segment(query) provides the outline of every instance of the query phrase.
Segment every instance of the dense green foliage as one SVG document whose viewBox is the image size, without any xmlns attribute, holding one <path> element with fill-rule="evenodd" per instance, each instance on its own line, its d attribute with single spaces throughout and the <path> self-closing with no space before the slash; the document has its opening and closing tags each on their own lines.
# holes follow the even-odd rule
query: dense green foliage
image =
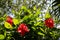
<svg viewBox="0 0 60 40">
<path fill-rule="evenodd" d="M 12 0 L 8 1 L 10 0 L 1 0 L 0 3 L 0 15 L 1 13 L 0 18 L 0 40 L 58 40 L 58 39 L 60 36 L 60 29 L 54 28 L 50 28 L 45 26 L 45 24 L 44 20 L 41 19 L 46 18 L 44 19 L 52 17 L 53 18 L 52 14 L 51 16 L 50 14 L 52 13 L 48 11 L 46 12 L 44 17 L 40 17 L 40 14 L 44 14 L 40 11 L 44 8 L 44 5 L 42 4 L 45 4 L 45 1 L 42 0 L 43 3 L 39 5 L 36 5 L 38 4 L 33 1 L 30 1 L 29 5 L 28 3 L 27 5 L 26 0 L 21 3 L 21 2 L 22 1 L 18 0 L 16 4 L 13 3 Z M 23 23 L 27 24 L 28 28 L 29 28 L 30 32 L 26 33 L 23 37 L 20 35 L 21 34 L 17 32 L 17 28 L 19 27 L 19 23 L 20 24 Z M 5 25 L 6 18 L 9 14 L 13 14 L 14 15 L 13 19 L 14 17 L 13 23 L 14 21 L 14 25 L 12 25 L 12 30 L 11 28 L 7 28 L 5 27 L 10 25 L 7 23 Z M 55 17 L 53 17 L 57 19 L 53 19 L 54 21 L 54 23 L 59 23 L 59 20 L 56 20 L 59 18 Z M 32 7 L 30 7 L 30 4 L 32 4 Z M 23 2 L 24 2 L 24 3 L 23 4 Z M 21 7 L 21 5 L 22 5 L 22 6 Z M 42 6 L 41 7 L 41 5 L 42 5 Z"/>
</svg>

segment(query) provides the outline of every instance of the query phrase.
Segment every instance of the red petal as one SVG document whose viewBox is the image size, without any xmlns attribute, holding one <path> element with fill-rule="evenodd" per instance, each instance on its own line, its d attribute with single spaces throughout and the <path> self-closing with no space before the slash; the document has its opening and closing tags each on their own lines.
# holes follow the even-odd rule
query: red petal
<svg viewBox="0 0 60 40">
<path fill-rule="evenodd" d="M 12 18 L 9 16 L 7 16 L 6 22 L 10 23 L 12 26 L 13 23 Z"/>
</svg>

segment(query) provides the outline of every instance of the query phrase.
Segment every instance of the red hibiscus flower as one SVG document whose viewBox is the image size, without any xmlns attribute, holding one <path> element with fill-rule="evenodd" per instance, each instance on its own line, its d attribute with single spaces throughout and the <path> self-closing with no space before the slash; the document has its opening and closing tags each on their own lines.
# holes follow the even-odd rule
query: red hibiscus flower
<svg viewBox="0 0 60 40">
<path fill-rule="evenodd" d="M 17 30 L 21 35 L 22 36 L 24 36 L 26 32 L 29 32 L 29 30 L 26 24 L 22 23 L 23 24 L 20 24 Z"/>
<path fill-rule="evenodd" d="M 45 20 L 45 25 L 50 28 L 53 28 L 54 26 L 54 22 L 52 18 L 49 18 Z"/>
</svg>

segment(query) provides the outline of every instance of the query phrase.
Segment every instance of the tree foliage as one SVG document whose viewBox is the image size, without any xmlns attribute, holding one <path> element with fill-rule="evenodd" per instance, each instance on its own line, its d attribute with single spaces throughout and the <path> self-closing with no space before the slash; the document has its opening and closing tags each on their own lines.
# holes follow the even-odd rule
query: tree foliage
<svg viewBox="0 0 60 40">
<path fill-rule="evenodd" d="M 31 0 L 32 1 L 28 0 L 21 1 L 23 0 L 20 1 L 20 0 L 15 1 L 17 2 L 15 3 L 14 4 L 12 0 L 1 0 L 0 3 L 0 15 L 1 13 L 0 18 L 0 39 L 3 40 L 57 40 L 60 36 L 60 31 L 59 33 L 60 30 L 54 27 L 55 28 L 50 28 L 45 26 L 45 24 L 44 20 L 41 19 L 45 18 L 46 21 L 47 18 L 51 18 L 49 17 L 53 18 L 53 16 L 49 14 L 51 14 L 52 13 L 48 11 L 46 12 L 44 18 L 42 15 L 43 13 L 40 11 L 44 8 L 44 4 L 46 4 L 46 1 L 44 0 L 39 0 L 41 1 L 37 0 L 36 2 Z M 28 27 L 30 31 L 27 33 L 22 37 L 20 33 L 17 32 L 17 28 L 20 26 L 18 25 L 22 23 L 25 23 Z M 11 16 L 12 15 L 13 16 L 14 14 L 14 17 L 12 17 L 13 19 L 13 25 L 10 25 L 10 24 L 6 22 L 7 16 Z M 54 23 L 58 23 L 58 20 L 57 19 L 53 19 L 54 21 Z M 43 1 L 42 2 L 42 3 L 39 2 Z M 29 3 L 26 2 L 28 1 Z M 56 18 L 55 16 L 54 18 Z M 40 4 L 39 5 L 39 3 L 40 3 Z M 3 14 L 2 15 L 2 13 L 3 13 Z M 41 15 L 41 18 L 40 16 Z M 10 14 L 11 14 L 11 15 L 10 15 Z"/>
</svg>

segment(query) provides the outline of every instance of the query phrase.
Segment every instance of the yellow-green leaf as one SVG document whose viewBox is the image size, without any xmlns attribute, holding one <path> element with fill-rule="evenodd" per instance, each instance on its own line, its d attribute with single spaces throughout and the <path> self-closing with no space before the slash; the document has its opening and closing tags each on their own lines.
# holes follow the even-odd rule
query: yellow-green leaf
<svg viewBox="0 0 60 40">
<path fill-rule="evenodd" d="M 38 9 L 34 15 L 35 16 L 39 16 L 37 15 L 41 14 L 40 9 Z"/>
<path fill-rule="evenodd" d="M 33 15 L 34 14 L 31 14 L 27 17 L 31 18 Z"/>
<path fill-rule="evenodd" d="M 50 32 L 48 33 L 52 34 L 54 33 Z"/>
<path fill-rule="evenodd" d="M 0 34 L 0 40 L 3 40 L 5 38 L 4 35 Z"/>
<path fill-rule="evenodd" d="M 27 10 L 30 15 L 31 13 L 31 11 L 29 10 Z"/>
<path fill-rule="evenodd" d="M 46 32 L 42 29 L 44 28 L 40 28 L 41 31 Z"/>
<path fill-rule="evenodd" d="M 29 19 L 28 18 L 28 16 L 26 16 L 22 19 L 25 20 Z"/>
<path fill-rule="evenodd" d="M 12 9 L 12 13 L 15 14 L 15 10 Z"/>
<path fill-rule="evenodd" d="M 21 9 L 25 9 L 26 10 L 27 9 L 26 6 L 22 6 Z"/>
<path fill-rule="evenodd" d="M 46 11 L 45 18 L 50 18 L 51 16 L 48 11 L 47 13 Z"/>
<path fill-rule="evenodd" d="M 36 6 L 34 6 L 33 9 L 36 10 Z"/>
<path fill-rule="evenodd" d="M 4 35 L 6 38 L 6 31 L 5 29 Z"/>
<path fill-rule="evenodd" d="M 46 35 L 40 32 L 38 32 L 38 34 L 43 36 Z"/>
<path fill-rule="evenodd" d="M 34 30 L 36 30 L 36 28 L 34 27 L 31 28 Z"/>
<path fill-rule="evenodd" d="M 10 29 L 12 29 L 12 25 L 7 22 L 4 23 L 5 28 Z"/>
<path fill-rule="evenodd" d="M 19 20 L 17 19 L 13 19 L 13 21 L 14 25 L 15 25 L 19 24 Z"/>
<path fill-rule="evenodd" d="M 38 23 L 34 24 L 34 26 L 40 25 L 41 22 L 36 22 Z"/>
</svg>

